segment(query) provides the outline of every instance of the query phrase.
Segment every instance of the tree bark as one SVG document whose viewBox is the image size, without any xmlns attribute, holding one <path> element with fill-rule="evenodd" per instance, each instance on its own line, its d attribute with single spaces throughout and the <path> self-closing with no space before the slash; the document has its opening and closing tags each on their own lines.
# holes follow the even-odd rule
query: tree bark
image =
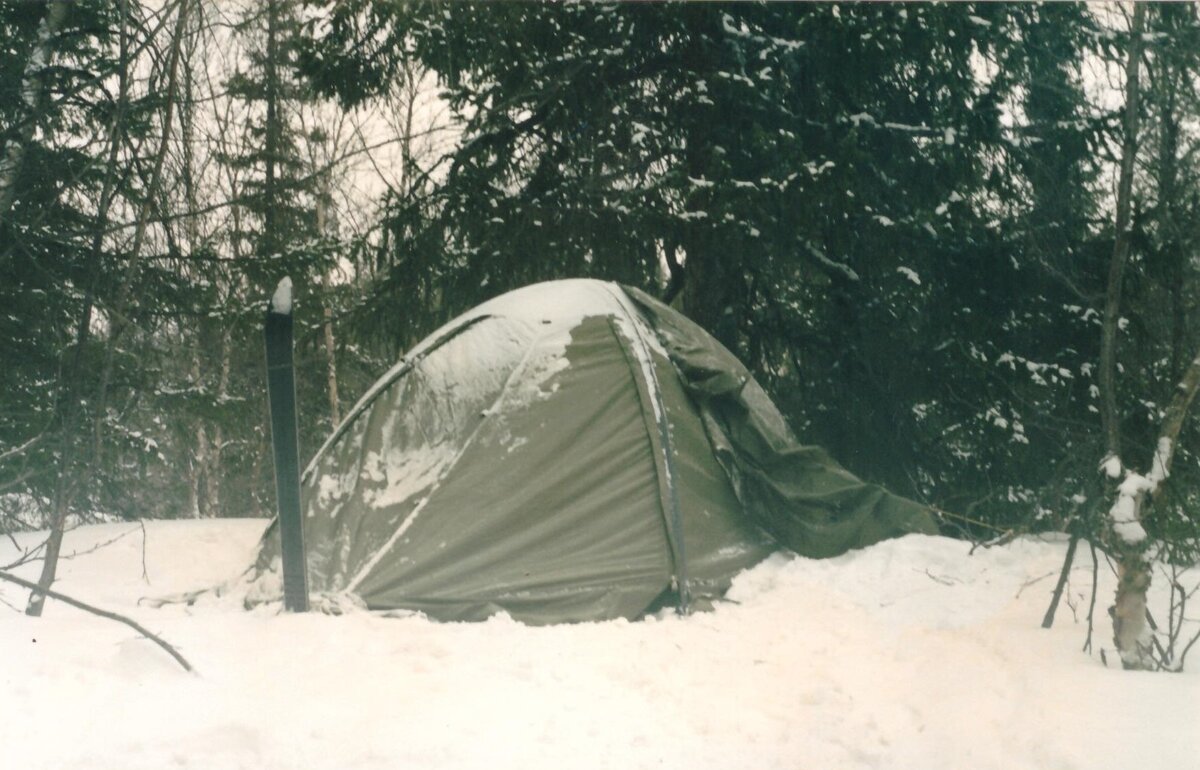
<svg viewBox="0 0 1200 770">
<path fill-rule="evenodd" d="M 199 224 L 195 160 L 193 147 L 195 140 L 195 101 L 193 69 L 198 63 L 194 57 L 194 46 L 189 46 L 183 56 L 183 93 L 179 109 L 181 164 L 181 179 L 184 190 L 184 201 L 186 216 L 183 221 L 184 238 L 189 255 L 195 254 L 202 245 Z M 193 519 L 211 515 L 211 503 L 207 494 L 208 480 L 211 474 L 210 445 L 208 428 L 209 418 L 201 414 L 194 419 L 195 446 L 190 466 L 189 511 Z M 205 321 L 201 320 L 192 328 L 193 340 L 191 379 L 192 386 L 204 393 L 205 371 L 205 351 L 208 346 L 211 330 Z M 198 278 L 203 276 L 203 268 L 188 266 L 187 271 L 196 270 Z"/>
<path fill-rule="evenodd" d="M 267 258 L 280 258 L 280 245 L 282 241 L 278 218 L 279 188 L 277 180 L 277 162 L 281 154 L 282 137 L 281 120 L 279 113 L 278 48 L 278 9 L 276 0 L 267 0 L 267 33 L 265 98 L 266 104 L 264 147 L 264 204 L 262 241 Z"/>
<path fill-rule="evenodd" d="M 1043 618 L 1042 628 L 1047 629 L 1052 627 L 1056 611 L 1067 583 L 1077 548 L 1080 539 L 1078 535 L 1071 535 L 1058 580 L 1052 594 L 1052 600 Z"/>
<path fill-rule="evenodd" d="M 1101 416 L 1106 452 L 1102 466 L 1109 477 L 1118 478 L 1122 476 L 1120 423 L 1115 390 L 1116 346 L 1124 271 L 1129 256 L 1133 173 L 1138 141 L 1140 97 L 1139 71 L 1145 22 L 1145 5 L 1135 3 L 1130 28 L 1130 39 L 1126 64 L 1126 97 L 1122 154 L 1117 193 L 1114 245 L 1110 265 L 1102 329 L 1099 381 L 1101 392 Z M 1152 485 L 1148 480 L 1132 472 L 1126 472 L 1119 486 L 1106 529 L 1107 539 L 1118 560 L 1118 590 L 1112 612 L 1115 644 L 1126 668 L 1151 669 L 1154 665 L 1149 629 L 1145 623 L 1146 594 L 1152 579 L 1145 551 L 1147 536 L 1140 523 L 1143 502 Z M 1170 460 L 1169 453 L 1161 470 L 1164 477 Z M 1159 459 L 1159 451 L 1156 447 L 1155 464 Z"/>
<path fill-rule="evenodd" d="M 202 518 L 205 514 L 204 508 L 207 501 L 203 486 L 208 475 L 209 463 L 209 442 L 204 418 L 200 417 L 195 422 L 196 445 L 190 468 L 189 502 L 190 514 L 193 518 Z M 192 371 L 192 382 L 198 385 L 201 381 L 200 350 L 198 346 L 193 352 Z"/>
<path fill-rule="evenodd" d="M 224 435 L 222 423 L 218 420 L 214 426 L 205 477 L 206 485 L 206 501 L 209 515 L 215 517 L 221 516 L 221 472 Z M 223 403 L 228 393 L 231 365 L 231 331 L 228 324 L 222 329 L 220 371 L 217 392 L 217 403 Z"/>
<path fill-rule="evenodd" d="M 329 287 L 328 276 L 322 275 L 322 282 L 323 289 L 326 296 L 324 311 L 324 344 L 327 361 L 327 384 L 331 421 L 331 425 L 335 427 L 341 423 L 338 387 L 335 342 L 333 327 L 332 309 L 329 303 Z"/>
</svg>

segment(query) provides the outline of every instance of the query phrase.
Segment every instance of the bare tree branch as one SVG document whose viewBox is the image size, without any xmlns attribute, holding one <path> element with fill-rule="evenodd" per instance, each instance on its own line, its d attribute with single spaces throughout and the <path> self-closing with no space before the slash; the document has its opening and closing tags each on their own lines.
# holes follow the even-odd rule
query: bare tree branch
<svg viewBox="0 0 1200 770">
<path fill-rule="evenodd" d="M 174 647 L 157 635 L 149 631 L 132 619 L 114 612 L 101 609 L 55 591 L 41 587 L 34 583 L 4 572 L 0 570 L 0 580 L 6 581 L 98 616 L 124 624 L 132 628 L 140 634 L 155 643 L 170 655 L 188 672 L 195 671 L 192 666 Z"/>
</svg>

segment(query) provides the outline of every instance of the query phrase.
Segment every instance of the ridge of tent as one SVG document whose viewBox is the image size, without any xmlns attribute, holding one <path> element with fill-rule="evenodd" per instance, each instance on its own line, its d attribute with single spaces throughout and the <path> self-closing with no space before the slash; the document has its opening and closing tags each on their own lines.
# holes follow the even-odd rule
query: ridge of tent
<svg viewBox="0 0 1200 770">
<path fill-rule="evenodd" d="M 624 355 L 638 395 L 643 423 L 652 447 L 652 457 L 659 482 L 659 499 L 674 569 L 674 575 L 681 613 L 688 614 L 691 599 L 683 527 L 683 520 L 677 485 L 678 476 L 674 463 L 674 447 L 666 415 L 666 410 L 650 351 L 637 319 L 618 285 L 606 283 L 606 287 L 616 300 L 630 328 L 631 339 L 627 340 L 614 328 L 614 335 Z M 630 350 L 628 346 L 637 346 L 636 350 Z"/>
</svg>

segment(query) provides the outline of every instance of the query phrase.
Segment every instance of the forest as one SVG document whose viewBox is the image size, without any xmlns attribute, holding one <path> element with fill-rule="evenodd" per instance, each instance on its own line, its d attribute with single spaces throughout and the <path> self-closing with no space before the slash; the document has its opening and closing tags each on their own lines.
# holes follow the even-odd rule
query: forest
<svg viewBox="0 0 1200 770">
<path fill-rule="evenodd" d="M 466 3 L 352 0 L 17 0 L 0 7 L 0 532 L 63 528 L 79 522 L 272 516 L 275 509 L 262 344 L 265 305 L 281 277 L 295 282 L 301 459 L 305 462 L 368 386 L 418 340 L 457 314 L 508 290 L 546 279 L 586 276 L 625 283 L 671 303 L 705 328 L 750 367 L 805 442 L 822 446 L 855 474 L 932 507 L 945 534 L 980 542 L 1058 531 L 1119 561 L 1129 591 L 1145 593 L 1151 557 L 1179 567 L 1196 563 L 1200 532 L 1200 427 L 1188 411 L 1200 381 L 1200 173 L 1200 14 L 1194 4 L 999 3 L 906 4 Z M 52 537 L 43 556 L 50 581 L 58 551 Z"/>
</svg>

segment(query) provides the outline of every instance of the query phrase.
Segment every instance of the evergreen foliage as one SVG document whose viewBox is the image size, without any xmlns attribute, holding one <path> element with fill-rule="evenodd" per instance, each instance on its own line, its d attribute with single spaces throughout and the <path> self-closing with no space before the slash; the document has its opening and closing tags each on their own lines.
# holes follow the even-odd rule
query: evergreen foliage
<svg viewBox="0 0 1200 770">
<path fill-rule="evenodd" d="M 117 515 L 262 515 L 273 510 L 259 334 L 265 297 L 283 274 L 296 280 L 302 453 L 312 452 L 332 427 L 331 382 L 346 407 L 399 353 L 454 314 L 509 289 L 546 278 L 589 276 L 625 282 L 674 301 L 753 368 L 804 440 L 821 445 L 858 474 L 950 512 L 946 531 L 977 537 L 1015 528 L 1097 533 L 1108 495 L 1095 466 L 1103 453 L 1096 368 L 1113 235 L 1113 182 L 1124 136 L 1113 88 L 1129 43 L 1119 9 L 1075 4 L 595 4 L 175 0 L 165 4 L 68 2 L 45 69 L 37 73 L 39 33 L 55 2 L 0 4 L 0 140 L 23 147 L 12 207 L 0 219 L 0 500 L 13 511 L 38 506 Z M 1196 8 L 1157 5 L 1149 16 L 1132 237 L 1117 355 L 1123 455 L 1150 457 L 1164 407 L 1200 343 L 1195 327 L 1198 98 Z M 366 148 L 398 139 L 356 133 L 353 143 L 313 116 L 335 104 L 345 117 L 381 108 L 401 80 L 438 89 L 458 136 L 444 154 L 401 153 L 403 183 L 377 193 L 378 210 L 345 203 L 344 187 L 387 171 Z M 1171 482 L 1146 524 L 1190 559 L 1200 439 L 1192 420 L 1182 430 Z M 181 70 L 172 93 L 168 63 L 180 12 Z M 352 151 L 373 159 L 366 171 L 346 172 Z"/>
<path fill-rule="evenodd" d="M 389 266 L 373 304 L 403 309 L 382 321 L 399 338 L 510 287 L 555 276 L 588 275 L 623 281 L 668 295 L 752 366 L 805 438 L 825 446 L 858 473 L 995 526 L 1063 526 L 1087 501 L 1100 502 L 1094 469 L 1098 451 L 1092 387 L 1107 256 L 1100 184 L 1115 123 L 1085 92 L 1084 60 L 1103 61 L 1119 47 L 1082 5 L 712 5 L 358 4 L 330 6 L 310 28 L 301 61 L 316 83 L 350 103 L 372 98 L 399 62 L 414 56 L 439 74 L 445 97 L 463 120 L 463 140 L 418 190 L 391 204 L 379 258 Z"/>
</svg>

